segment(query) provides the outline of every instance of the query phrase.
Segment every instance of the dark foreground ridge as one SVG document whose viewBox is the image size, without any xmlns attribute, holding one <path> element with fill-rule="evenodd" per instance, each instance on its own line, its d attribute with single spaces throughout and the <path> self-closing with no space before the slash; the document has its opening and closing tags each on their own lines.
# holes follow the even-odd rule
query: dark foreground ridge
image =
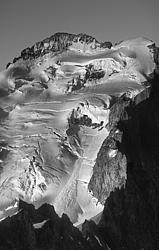
<svg viewBox="0 0 159 250">
<path fill-rule="evenodd" d="M 53 249 L 57 249 L 61 250 L 68 249 L 87 250 L 92 249 L 97 250 L 108 249 L 103 241 L 100 242 L 100 235 L 97 227 L 94 222 L 85 222 L 82 227 L 82 233 L 76 228 L 72 224 L 69 219 L 67 215 L 63 214 L 61 218 L 57 215 L 52 205 L 46 204 L 42 205 L 39 209 L 35 210 L 34 206 L 21 201 L 19 203 L 19 212 L 15 215 L 4 220 L 0 224 L 0 249 L 7 250 L 17 249 L 18 250 L 31 249 L 29 250 L 42 249 Z M 39 226 L 41 222 L 44 226 Z"/>
</svg>

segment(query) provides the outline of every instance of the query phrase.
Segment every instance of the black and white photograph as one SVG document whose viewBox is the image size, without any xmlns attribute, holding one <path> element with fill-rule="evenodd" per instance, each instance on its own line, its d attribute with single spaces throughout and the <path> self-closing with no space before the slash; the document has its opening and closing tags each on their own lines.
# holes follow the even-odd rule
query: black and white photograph
<svg viewBox="0 0 159 250">
<path fill-rule="evenodd" d="M 57 0 L 0 0 L 0 7 L 0 250 L 159 250 L 159 0 Z"/>
</svg>

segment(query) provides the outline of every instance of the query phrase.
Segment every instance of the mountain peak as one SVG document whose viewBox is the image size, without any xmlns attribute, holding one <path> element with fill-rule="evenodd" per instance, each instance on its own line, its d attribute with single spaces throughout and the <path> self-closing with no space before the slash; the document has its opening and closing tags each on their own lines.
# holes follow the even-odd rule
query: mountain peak
<svg viewBox="0 0 159 250">
<path fill-rule="evenodd" d="M 44 55 L 50 52 L 57 53 L 55 52 L 60 52 L 67 49 L 70 46 L 74 43 L 76 43 L 87 44 L 87 45 L 92 43 L 95 44 L 95 47 L 105 47 L 111 48 L 112 45 L 111 42 L 108 42 L 100 43 L 93 37 L 84 33 L 77 34 L 79 35 L 62 32 L 58 32 L 53 35 L 41 41 L 36 43 L 31 47 L 29 47 L 23 50 L 22 51 L 20 56 L 13 59 L 13 63 L 14 63 L 20 59 L 26 60 L 30 59 L 34 59 Z M 7 67 L 11 64 L 9 62 L 6 67 Z"/>
<path fill-rule="evenodd" d="M 158 131 L 159 111 L 159 67 L 159 50 L 152 41 L 144 38 L 139 38 L 123 41 L 113 46 L 109 43 L 100 43 L 94 38 L 85 34 L 56 33 L 52 36 L 22 51 L 20 57 L 13 61 L 0 75 L 0 162 L 1 166 L 0 189 L 0 238 L 3 243 L 4 249 L 77 249 L 100 250 L 117 249 L 121 250 L 159 249 L 157 233 L 159 229 L 158 217 L 159 191 L 158 185 L 159 145 Z M 77 227 L 83 229 L 83 234 L 79 231 Z M 20 230 L 13 230 L 14 226 Z M 10 236 L 7 242 L 8 232 Z M 11 247 L 7 248 L 11 241 Z M 17 206 L 19 200 L 19 211 Z"/>
</svg>

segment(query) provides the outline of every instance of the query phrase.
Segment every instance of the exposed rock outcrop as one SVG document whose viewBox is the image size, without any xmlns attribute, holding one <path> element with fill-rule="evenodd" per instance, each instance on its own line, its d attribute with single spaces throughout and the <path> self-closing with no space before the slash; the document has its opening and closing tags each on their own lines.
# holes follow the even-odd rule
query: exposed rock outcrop
<svg viewBox="0 0 159 250">
<path fill-rule="evenodd" d="M 58 52 L 66 50 L 72 43 L 76 43 L 79 42 L 82 44 L 92 44 L 92 49 L 94 49 L 97 47 L 106 48 L 110 48 L 112 47 L 112 43 L 110 42 L 106 42 L 100 43 L 94 38 L 86 34 L 78 34 L 78 35 L 66 33 L 57 33 L 52 36 L 43 40 L 43 41 L 38 42 L 33 46 L 30 49 L 29 47 L 25 49 L 21 52 L 21 56 L 13 59 L 13 63 L 14 63 L 20 59 L 26 60 L 30 59 L 34 59 L 38 57 L 42 56 L 50 52 L 51 51 L 55 53 Z M 11 64 L 9 62 L 6 67 L 7 67 Z"/>
</svg>

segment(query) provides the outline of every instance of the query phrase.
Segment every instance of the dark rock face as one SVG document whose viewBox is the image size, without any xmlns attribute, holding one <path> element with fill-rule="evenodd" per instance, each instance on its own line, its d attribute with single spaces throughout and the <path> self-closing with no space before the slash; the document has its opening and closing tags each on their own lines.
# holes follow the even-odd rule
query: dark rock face
<svg viewBox="0 0 159 250">
<path fill-rule="evenodd" d="M 93 191 L 94 196 L 98 198 L 99 201 L 104 204 L 111 191 L 112 191 L 116 188 L 119 188 L 124 185 L 126 181 L 127 161 L 126 157 L 123 153 L 118 150 L 118 145 L 122 142 L 123 132 L 118 129 L 118 123 L 122 118 L 124 114 L 126 107 L 130 105 L 130 100 L 124 100 L 124 98 L 120 98 L 111 108 L 111 111 L 108 126 L 110 130 L 110 134 L 104 142 L 98 154 L 97 158 L 96 163 L 93 170 L 93 175 L 90 181 L 89 185 L 89 189 Z M 110 150 L 114 150 L 118 152 L 115 157 L 111 158 L 109 155 Z"/>
</svg>

